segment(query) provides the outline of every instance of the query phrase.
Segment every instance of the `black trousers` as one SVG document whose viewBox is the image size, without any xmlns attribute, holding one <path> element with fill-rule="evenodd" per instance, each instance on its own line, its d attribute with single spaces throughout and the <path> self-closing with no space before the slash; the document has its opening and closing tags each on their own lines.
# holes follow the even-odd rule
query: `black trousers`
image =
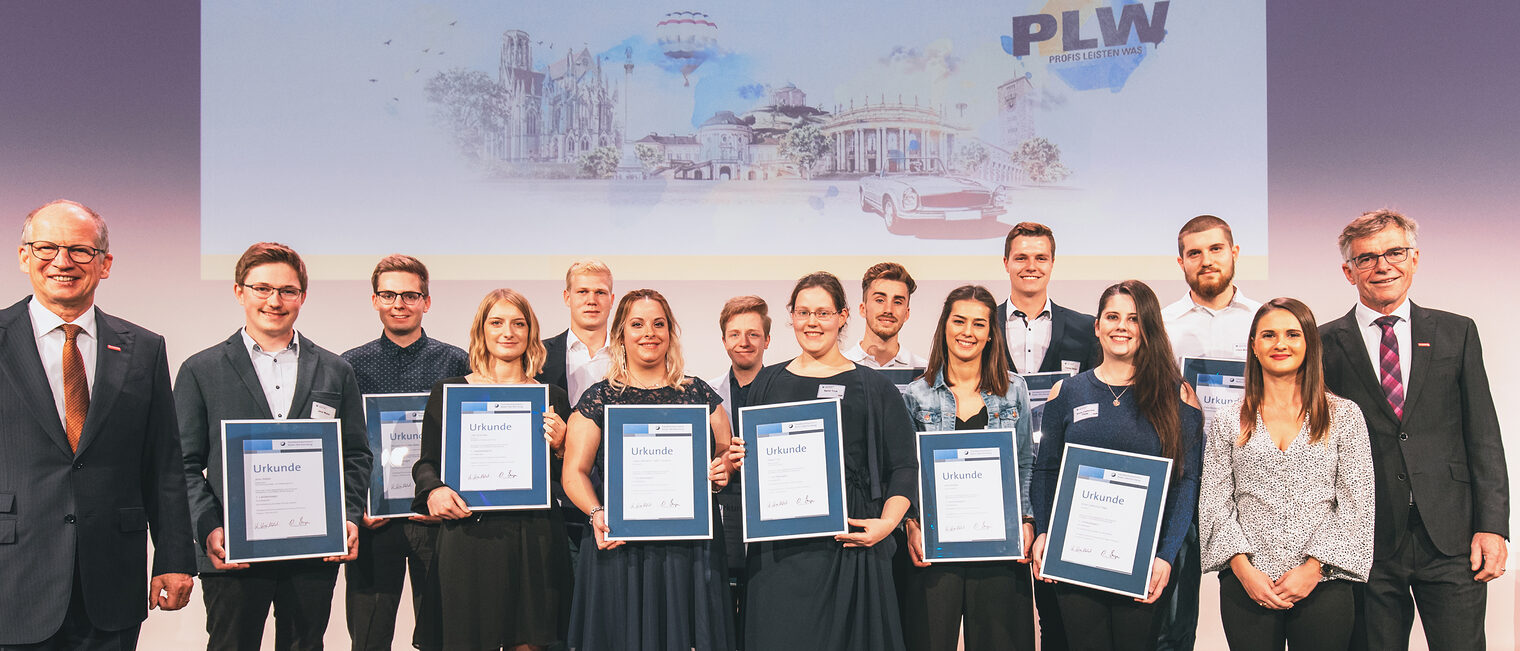
<svg viewBox="0 0 1520 651">
<path fill-rule="evenodd" d="M 1221 618 L 1226 638 L 1232 651 L 1281 651 L 1285 644 L 1293 651 L 1344 651 L 1349 648 L 1355 610 L 1351 583 L 1340 580 L 1322 581 L 1309 595 L 1287 610 L 1277 610 L 1261 607 L 1253 601 L 1233 572 L 1227 569 L 1219 573 Z"/>
<path fill-rule="evenodd" d="M 410 575 L 415 626 L 411 641 L 415 649 L 436 649 L 441 647 L 441 638 L 437 636 L 437 605 L 429 596 L 427 589 L 439 526 L 399 519 L 376 530 L 360 527 L 358 558 L 345 565 L 346 592 L 345 597 L 346 622 L 354 651 L 387 651 L 391 649 L 405 576 Z"/>
<path fill-rule="evenodd" d="M 906 596 L 902 619 L 906 646 L 909 651 L 956 651 L 964 618 L 965 651 L 1031 651 L 1035 650 L 1034 599 L 1029 566 L 1012 561 L 937 563 L 925 568 L 910 566 L 904 578 Z"/>
<path fill-rule="evenodd" d="M 1039 624 L 1040 651 L 1068 651 L 1068 643 L 1054 584 L 1038 580 L 1034 580 L 1034 596 Z"/>
<path fill-rule="evenodd" d="M 1394 553 L 1386 558 L 1375 560 L 1359 603 L 1354 646 L 1364 649 L 1406 651 L 1417 607 L 1429 647 L 1433 651 L 1464 650 L 1480 651 L 1486 648 L 1485 623 L 1487 584 L 1475 581 L 1468 554 L 1448 557 L 1435 548 L 1416 511 L 1412 506 L 1408 528 L 1400 534 Z"/>
<path fill-rule="evenodd" d="M 1131 597 L 1058 582 L 1055 587 L 1069 648 L 1087 651 L 1150 651 L 1154 649 L 1160 624 L 1156 604 L 1142 604 Z"/>
<path fill-rule="evenodd" d="M 49 638 L 36 644 L 8 646 L 0 645 L 0 651 L 132 651 L 137 647 L 141 624 L 117 631 L 107 631 L 95 628 L 88 615 L 83 599 L 79 573 L 76 561 L 72 585 L 71 598 L 60 629 Z M 146 600 L 148 586 L 143 585 L 142 597 Z"/>
<path fill-rule="evenodd" d="M 259 649 L 265 623 L 272 604 L 276 625 L 275 650 L 321 650 L 329 618 L 338 565 L 317 560 L 259 562 L 248 569 L 202 575 L 203 597 L 206 609 L 206 625 L 209 636 L 208 650 L 224 650 L 255 651 Z"/>
</svg>

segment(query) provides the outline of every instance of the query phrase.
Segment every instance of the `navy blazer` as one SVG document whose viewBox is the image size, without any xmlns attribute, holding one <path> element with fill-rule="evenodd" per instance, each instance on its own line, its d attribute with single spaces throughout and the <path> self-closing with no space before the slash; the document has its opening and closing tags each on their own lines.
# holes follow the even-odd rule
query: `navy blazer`
<svg viewBox="0 0 1520 651">
<path fill-rule="evenodd" d="M 569 329 L 543 341 L 547 354 L 543 369 L 535 378 L 538 383 L 557 386 L 562 389 L 568 391 L 568 386 L 566 366 L 566 353 L 568 346 Z"/>
<path fill-rule="evenodd" d="M 204 553 L 205 538 L 215 529 L 223 525 L 221 422 L 227 420 L 274 418 L 239 330 L 226 340 L 192 356 L 181 365 L 174 387 L 183 455 L 182 477 L 188 488 L 201 573 L 218 573 Z M 366 507 L 372 459 L 367 436 L 362 399 L 354 372 L 348 362 L 297 334 L 299 341 L 297 376 L 289 418 L 312 418 L 312 405 L 319 402 L 334 409 L 340 421 L 347 520 L 358 523 Z"/>
<path fill-rule="evenodd" d="M 1396 417 L 1382 390 L 1353 310 L 1344 316 L 1321 326 L 1325 380 L 1329 390 L 1360 405 L 1370 435 L 1375 475 L 1375 561 L 1395 553 L 1400 533 L 1408 528 L 1411 495 L 1430 538 L 1442 554 L 1468 556 L 1474 532 L 1492 532 L 1508 538 L 1509 496 L 1506 465 L 1499 425 L 1483 361 L 1481 345 L 1474 322 L 1467 317 L 1411 305 L 1410 318 L 1412 351 L 1402 420 Z"/>
<path fill-rule="evenodd" d="M 1039 370 L 1018 369 L 1012 358 L 1012 351 L 1008 351 L 1010 367 L 1015 373 L 1054 372 L 1062 370 L 1061 361 L 1078 361 L 1080 372 L 1089 370 L 1101 362 L 1102 355 L 1094 329 L 1094 317 L 1051 303 L 1051 338 Z M 996 317 L 998 334 L 1006 342 L 1008 300 L 998 306 Z"/>
<path fill-rule="evenodd" d="M 123 630 L 139 624 L 146 618 L 149 579 L 146 546 L 151 534 L 154 550 L 151 574 L 196 573 L 190 523 L 164 340 L 161 336 L 95 309 L 98 336 L 95 379 L 77 453 L 70 449 L 40 357 L 28 309 L 29 298 L 0 311 L 0 646 L 40 643 L 59 630 L 69 606 L 77 564 L 85 609 L 92 624 L 102 630 Z"/>
</svg>

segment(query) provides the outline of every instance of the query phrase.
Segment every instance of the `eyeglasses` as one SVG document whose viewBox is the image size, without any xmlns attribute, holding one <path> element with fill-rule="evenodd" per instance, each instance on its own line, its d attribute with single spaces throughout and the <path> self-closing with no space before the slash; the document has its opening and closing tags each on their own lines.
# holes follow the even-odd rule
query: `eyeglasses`
<svg viewBox="0 0 1520 651">
<path fill-rule="evenodd" d="M 827 310 L 821 309 L 817 310 L 795 309 L 791 312 L 793 317 L 800 321 L 806 321 L 814 317 L 821 322 L 830 320 L 839 315 L 840 311 Z"/>
<path fill-rule="evenodd" d="M 67 250 L 69 259 L 78 264 L 87 264 L 94 260 L 96 256 L 107 252 L 103 250 L 85 245 L 63 246 L 47 241 L 34 241 L 25 243 L 30 249 L 33 256 L 44 261 L 50 261 L 55 259 L 61 250 Z"/>
<path fill-rule="evenodd" d="M 382 305 L 393 305 L 399 297 L 403 305 L 411 306 L 416 305 L 426 297 L 425 294 L 417 292 L 404 292 L 380 291 L 375 293 Z"/>
<path fill-rule="evenodd" d="M 282 300 L 291 301 L 298 299 L 304 294 L 304 290 L 296 287 L 283 287 L 277 288 L 266 285 L 253 285 L 241 284 L 241 286 L 247 289 L 259 300 L 266 300 L 277 292 Z"/>
<path fill-rule="evenodd" d="M 1395 247 L 1380 253 L 1368 253 L 1357 256 L 1348 261 L 1356 268 L 1362 270 L 1370 269 L 1376 266 L 1379 258 L 1385 259 L 1391 266 L 1402 263 L 1408 259 L 1413 247 Z"/>
</svg>

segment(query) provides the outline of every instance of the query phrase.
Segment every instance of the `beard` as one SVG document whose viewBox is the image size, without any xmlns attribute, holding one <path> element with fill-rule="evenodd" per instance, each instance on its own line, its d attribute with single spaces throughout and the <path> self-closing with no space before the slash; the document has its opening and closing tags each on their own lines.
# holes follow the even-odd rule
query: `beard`
<svg viewBox="0 0 1520 651">
<path fill-rule="evenodd" d="M 1206 281 L 1201 278 L 1201 274 L 1190 277 L 1186 280 L 1190 288 L 1201 297 L 1212 299 L 1218 296 L 1232 286 L 1234 273 L 1233 268 L 1220 268 L 1218 279 L 1213 281 Z"/>
<path fill-rule="evenodd" d="M 872 319 L 869 325 L 869 329 L 883 340 L 890 340 L 898 334 L 904 325 L 903 321 L 899 320 L 884 324 Z"/>
</svg>

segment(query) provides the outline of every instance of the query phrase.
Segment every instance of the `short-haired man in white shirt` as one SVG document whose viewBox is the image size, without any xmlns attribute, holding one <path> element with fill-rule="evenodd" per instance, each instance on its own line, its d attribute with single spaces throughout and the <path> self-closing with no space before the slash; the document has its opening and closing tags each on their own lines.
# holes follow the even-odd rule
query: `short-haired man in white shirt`
<svg viewBox="0 0 1520 651">
<path fill-rule="evenodd" d="M 1181 299 L 1163 309 L 1162 316 L 1175 354 L 1179 357 L 1201 357 L 1244 360 L 1249 349 L 1248 342 L 1251 323 L 1261 304 L 1246 297 L 1233 283 L 1240 247 L 1234 243 L 1231 228 L 1224 220 L 1212 215 L 1200 215 L 1185 223 L 1178 233 L 1178 262 L 1190 289 Z M 1201 573 L 1196 524 L 1189 532 L 1174 569 L 1175 588 L 1172 597 L 1158 603 L 1163 612 L 1157 650 L 1193 650 L 1196 637 Z"/>
<path fill-rule="evenodd" d="M 1190 289 L 1182 298 L 1164 308 L 1162 314 L 1175 354 L 1179 357 L 1203 357 L 1244 360 L 1248 349 L 1247 341 L 1251 322 L 1261 304 L 1246 297 L 1233 283 L 1240 247 L 1234 243 L 1231 228 L 1223 219 L 1210 215 L 1201 215 L 1188 221 L 1178 233 L 1178 262 Z"/>
<path fill-rule="evenodd" d="M 865 320 L 866 330 L 861 341 L 842 353 L 850 360 L 871 368 L 924 368 L 928 361 L 901 347 L 898 335 L 909 316 L 911 295 L 916 289 L 916 283 L 904 267 L 896 262 L 883 262 L 874 265 L 866 271 L 862 281 L 862 301 L 859 312 Z"/>
<path fill-rule="evenodd" d="M 609 363 L 608 326 L 614 300 L 612 271 L 600 260 L 589 259 L 574 262 L 567 271 L 563 299 L 570 312 L 570 326 L 566 331 L 544 340 L 547 356 L 543 370 L 537 378 L 540 383 L 556 385 L 566 390 L 573 407 L 586 389 L 603 378 Z"/>
</svg>

